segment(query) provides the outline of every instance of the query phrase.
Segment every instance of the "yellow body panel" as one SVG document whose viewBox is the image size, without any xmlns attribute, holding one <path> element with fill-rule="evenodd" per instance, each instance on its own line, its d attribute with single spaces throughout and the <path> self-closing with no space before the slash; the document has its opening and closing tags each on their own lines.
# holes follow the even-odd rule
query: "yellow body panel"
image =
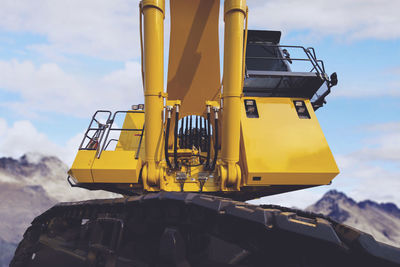
<svg viewBox="0 0 400 267">
<path fill-rule="evenodd" d="M 121 133 L 115 150 L 120 151 L 118 150 L 131 151 L 137 151 L 141 137 L 142 132 L 136 131 L 121 131 Z M 144 113 L 127 113 L 122 128 L 125 129 L 143 129 L 144 121 Z M 142 138 L 142 142 L 144 145 L 144 138 Z"/>
<path fill-rule="evenodd" d="M 275 98 L 247 97 L 246 99 L 252 99 L 256 100 L 259 118 L 247 118 L 244 104 L 242 100 L 241 131 L 241 140 L 242 144 L 241 163 L 245 179 L 243 183 L 247 185 L 319 185 L 328 184 L 339 172 L 337 166 L 314 112 L 309 100 L 304 99 L 311 119 L 300 119 L 297 114 L 292 98 Z"/>
<path fill-rule="evenodd" d="M 93 179 L 95 183 L 137 183 L 141 166 L 141 159 L 135 159 L 136 151 L 103 151 L 99 159 L 96 158 L 92 166 L 92 171 Z"/>
<path fill-rule="evenodd" d="M 76 156 L 72 166 L 68 173 L 78 181 L 76 182 L 83 183 L 92 183 L 93 181 L 92 173 L 91 172 L 91 168 L 95 157 L 96 151 L 97 150 L 79 150 Z"/>
</svg>

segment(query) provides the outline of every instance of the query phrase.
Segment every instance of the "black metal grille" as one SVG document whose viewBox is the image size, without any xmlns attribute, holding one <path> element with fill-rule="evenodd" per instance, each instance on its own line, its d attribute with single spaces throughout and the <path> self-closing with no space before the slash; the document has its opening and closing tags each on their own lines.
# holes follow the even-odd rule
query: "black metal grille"
<svg viewBox="0 0 400 267">
<path fill-rule="evenodd" d="M 182 149 L 190 149 L 194 148 L 201 151 L 207 151 L 207 145 L 209 141 L 208 137 L 212 135 L 212 127 L 210 123 L 209 124 L 207 119 L 201 116 L 197 116 L 191 115 L 180 119 L 178 123 L 178 137 L 179 147 Z"/>
</svg>

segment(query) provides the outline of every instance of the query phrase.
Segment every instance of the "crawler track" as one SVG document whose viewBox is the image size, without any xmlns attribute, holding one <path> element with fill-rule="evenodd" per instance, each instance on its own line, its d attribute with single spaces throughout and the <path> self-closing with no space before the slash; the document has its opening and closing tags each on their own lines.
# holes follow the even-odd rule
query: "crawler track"
<svg viewBox="0 0 400 267">
<path fill-rule="evenodd" d="M 95 200 L 80 202 L 58 204 L 36 218 L 26 232 L 16 251 L 10 266 L 196 266 L 400 266 L 400 249 L 377 242 L 369 235 L 319 215 L 275 206 L 256 206 L 219 197 L 192 193 L 168 193 L 165 192 L 134 197 L 108 200 Z"/>
</svg>

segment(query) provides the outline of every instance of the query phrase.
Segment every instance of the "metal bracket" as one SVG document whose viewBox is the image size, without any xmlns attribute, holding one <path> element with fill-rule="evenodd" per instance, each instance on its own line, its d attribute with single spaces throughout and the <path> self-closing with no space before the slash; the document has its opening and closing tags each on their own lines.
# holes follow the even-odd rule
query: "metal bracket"
<svg viewBox="0 0 400 267">
<path fill-rule="evenodd" d="M 176 180 L 180 183 L 181 191 L 181 192 L 185 191 L 183 190 L 184 188 L 184 184 L 187 179 L 187 174 L 183 172 L 176 172 Z"/>
<path fill-rule="evenodd" d="M 172 107 L 177 105 L 181 105 L 181 100 L 166 100 L 166 104 L 165 107 L 169 106 L 173 106 Z"/>
<path fill-rule="evenodd" d="M 213 108 L 213 109 L 217 108 L 220 109 L 220 103 L 217 101 L 208 101 L 208 100 L 205 102 L 206 106 L 209 106 Z"/>
<path fill-rule="evenodd" d="M 204 185 L 206 181 L 207 181 L 209 177 L 209 173 L 203 172 L 199 172 L 198 175 L 198 180 L 200 184 L 200 192 L 204 191 L 203 190 Z"/>
<path fill-rule="evenodd" d="M 168 98 L 168 93 L 165 92 L 161 92 L 160 91 L 159 96 L 164 98 Z"/>
</svg>

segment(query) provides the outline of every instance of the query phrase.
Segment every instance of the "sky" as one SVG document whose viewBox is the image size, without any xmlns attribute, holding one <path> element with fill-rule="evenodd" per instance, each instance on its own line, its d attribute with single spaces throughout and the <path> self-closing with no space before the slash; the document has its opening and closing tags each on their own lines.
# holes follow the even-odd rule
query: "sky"
<svg viewBox="0 0 400 267">
<path fill-rule="evenodd" d="M 65 162 L 71 164 L 92 114 L 98 109 L 127 110 L 133 104 L 144 103 L 140 70 L 140 60 L 138 0 L 67 0 L 0 0 L 0 156 L 19 157 L 28 151 L 57 156 Z M 398 13 L 400 1 L 386 0 L 338 0 L 334 2 L 325 0 L 288 0 L 272 1 L 248 0 L 250 29 L 282 30 L 281 43 L 316 48 L 318 58 L 323 59 L 328 73 L 337 72 L 339 83 L 327 98 L 328 104 L 316 112 L 322 128 L 340 169 L 341 173 L 330 185 L 256 200 L 255 203 L 272 203 L 303 208 L 319 199 L 326 190 L 336 189 L 344 192 L 356 200 L 372 199 L 381 202 L 393 202 L 400 207 L 400 17 Z M 165 62 L 167 63 L 169 36 L 169 13 L 167 4 L 165 27 Z M 223 22 L 220 18 L 220 40 L 223 36 Z"/>
</svg>

